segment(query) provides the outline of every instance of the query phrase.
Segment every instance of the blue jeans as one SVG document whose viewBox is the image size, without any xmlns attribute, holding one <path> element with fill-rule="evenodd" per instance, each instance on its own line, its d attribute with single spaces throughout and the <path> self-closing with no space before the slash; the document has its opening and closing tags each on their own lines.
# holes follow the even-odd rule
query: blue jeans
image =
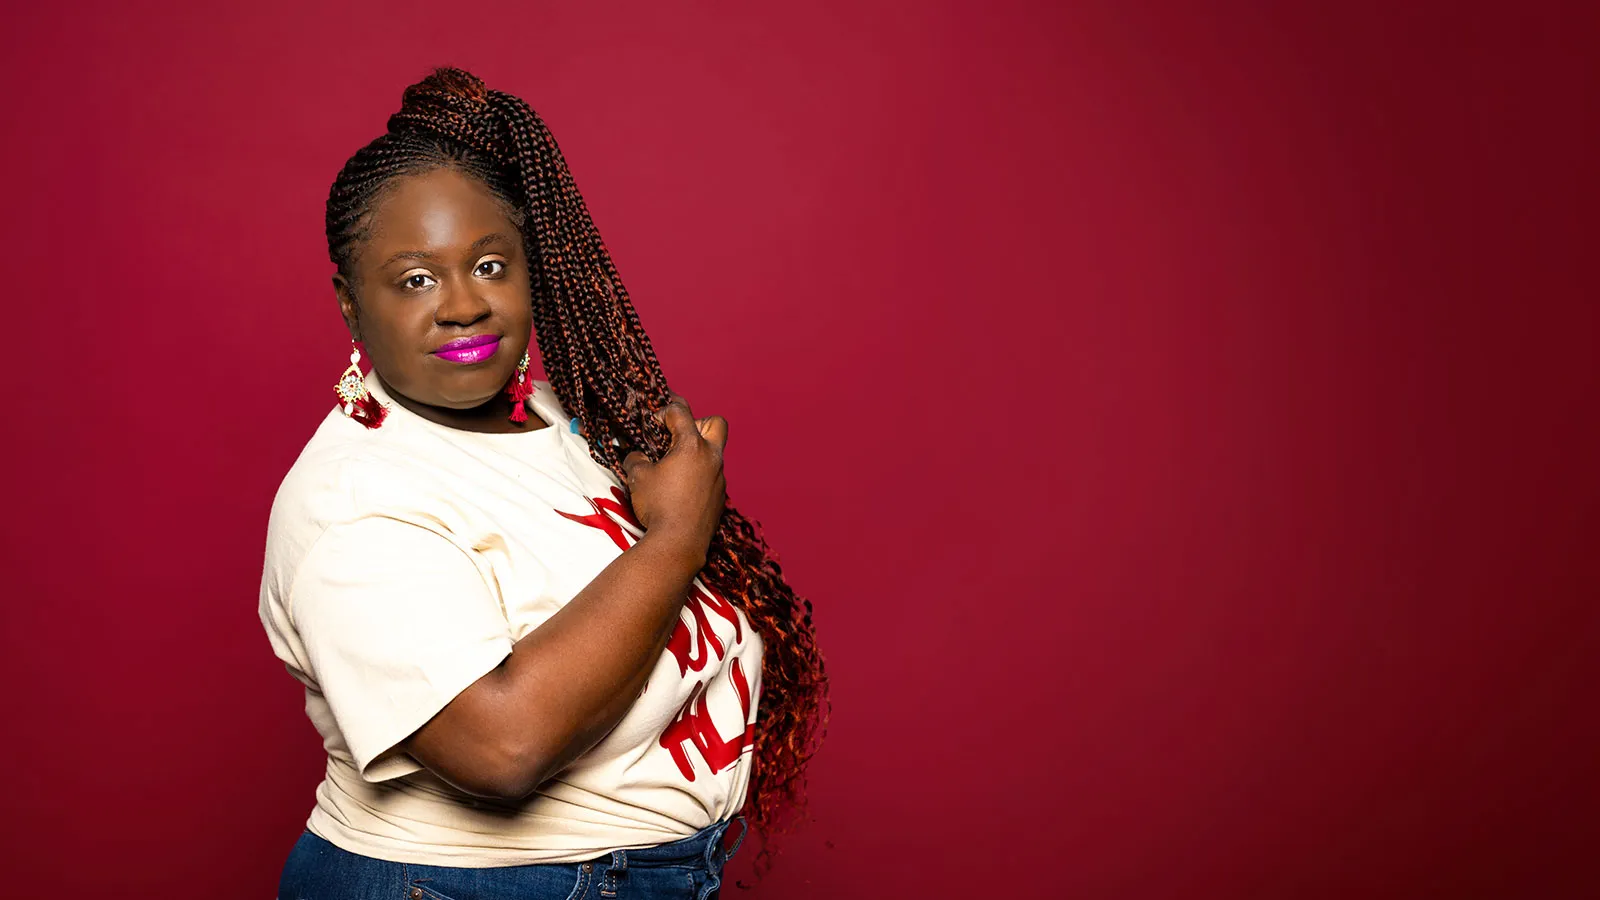
<svg viewBox="0 0 1600 900">
<path fill-rule="evenodd" d="M 277 900 L 669 900 L 711 900 L 718 897 L 723 866 L 745 837 L 746 822 L 740 814 L 677 841 L 646 848 L 620 850 L 582 863 L 553 863 L 483 868 L 447 867 L 385 861 L 349 852 L 308 831 L 301 834 L 283 869 Z M 723 835 L 735 820 L 741 827 L 732 849 L 724 850 Z"/>
</svg>

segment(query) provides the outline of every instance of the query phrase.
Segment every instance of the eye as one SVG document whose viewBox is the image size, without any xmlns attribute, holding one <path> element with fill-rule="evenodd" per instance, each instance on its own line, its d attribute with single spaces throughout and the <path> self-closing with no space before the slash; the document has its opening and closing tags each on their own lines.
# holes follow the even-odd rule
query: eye
<svg viewBox="0 0 1600 900">
<path fill-rule="evenodd" d="M 432 277 L 426 273 L 416 272 L 411 274 L 404 276 L 401 282 L 403 289 L 418 291 L 428 286 L 424 283 L 420 283 L 419 280 L 432 281 Z"/>
<path fill-rule="evenodd" d="M 499 260 L 485 260 L 477 266 L 475 272 L 484 277 L 494 277 L 503 273 L 506 267 L 505 263 Z M 487 266 L 496 266 L 500 268 L 487 272 L 482 270 Z"/>
</svg>

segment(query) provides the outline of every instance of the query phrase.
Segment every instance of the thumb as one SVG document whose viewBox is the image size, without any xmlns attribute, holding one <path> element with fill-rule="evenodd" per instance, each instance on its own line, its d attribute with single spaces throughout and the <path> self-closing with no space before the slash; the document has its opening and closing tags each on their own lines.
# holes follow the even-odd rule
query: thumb
<svg viewBox="0 0 1600 900">
<path fill-rule="evenodd" d="M 626 478 L 631 482 L 641 470 L 641 466 L 647 466 L 651 463 L 645 453 L 638 450 L 633 450 L 625 456 L 621 464 Z"/>
</svg>

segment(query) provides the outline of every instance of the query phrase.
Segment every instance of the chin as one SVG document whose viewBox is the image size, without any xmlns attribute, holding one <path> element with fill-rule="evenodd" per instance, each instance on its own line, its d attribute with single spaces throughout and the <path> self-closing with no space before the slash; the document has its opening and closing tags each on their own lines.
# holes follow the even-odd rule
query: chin
<svg viewBox="0 0 1600 900">
<path fill-rule="evenodd" d="M 470 372 L 464 370 L 449 378 L 431 378 L 415 385 L 418 390 L 407 396 L 429 405 L 457 410 L 470 410 L 489 401 L 502 391 L 509 378 L 496 380 L 489 371 Z"/>
<path fill-rule="evenodd" d="M 432 401 L 432 405 L 458 410 L 469 410 L 480 406 L 492 400 L 501 393 L 498 387 L 486 394 L 482 393 L 458 394 L 442 394 Z"/>
</svg>

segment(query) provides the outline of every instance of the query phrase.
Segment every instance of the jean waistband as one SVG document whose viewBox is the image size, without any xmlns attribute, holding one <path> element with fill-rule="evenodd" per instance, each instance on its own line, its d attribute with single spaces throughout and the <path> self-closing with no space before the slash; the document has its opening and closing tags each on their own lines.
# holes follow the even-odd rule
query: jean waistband
<svg viewBox="0 0 1600 900">
<path fill-rule="evenodd" d="M 712 824 L 689 836 L 669 843 L 648 847 L 613 851 L 609 856 L 599 858 L 615 869 L 625 869 L 631 866 L 644 868 L 668 865 L 703 864 L 714 871 L 720 870 L 722 864 L 736 852 L 748 829 L 745 815 L 736 814 L 729 818 Z M 737 822 L 740 831 L 731 848 L 723 849 L 723 838 L 728 829 Z"/>
</svg>

